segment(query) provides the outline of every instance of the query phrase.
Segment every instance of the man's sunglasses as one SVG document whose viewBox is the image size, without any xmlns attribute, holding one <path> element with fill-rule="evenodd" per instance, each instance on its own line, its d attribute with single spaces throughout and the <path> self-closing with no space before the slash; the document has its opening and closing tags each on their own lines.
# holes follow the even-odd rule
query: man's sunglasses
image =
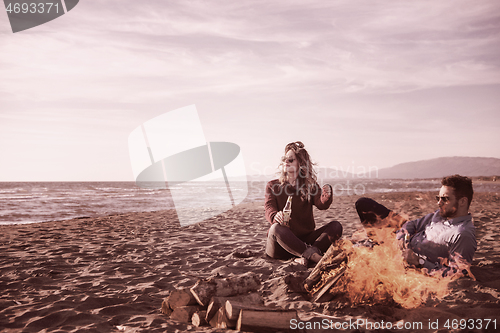
<svg viewBox="0 0 500 333">
<path fill-rule="evenodd" d="M 445 196 L 440 196 L 438 195 L 435 197 L 437 202 L 439 202 L 441 200 L 444 202 L 442 203 L 447 203 L 450 199 L 449 197 Z"/>
</svg>

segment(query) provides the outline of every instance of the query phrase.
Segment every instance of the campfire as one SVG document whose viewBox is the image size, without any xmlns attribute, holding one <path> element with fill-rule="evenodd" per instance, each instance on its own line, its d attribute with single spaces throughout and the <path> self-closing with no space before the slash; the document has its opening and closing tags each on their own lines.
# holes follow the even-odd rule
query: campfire
<svg viewBox="0 0 500 333">
<path fill-rule="evenodd" d="M 326 296 L 336 297 L 351 305 L 394 303 L 398 304 L 402 307 L 409 309 L 418 307 L 427 301 L 428 297 L 440 299 L 448 294 L 448 283 L 452 278 L 443 278 L 430 276 L 420 271 L 407 268 L 398 245 L 395 240 L 380 243 L 372 248 L 354 245 L 349 241 L 340 242 L 331 248 L 332 254 L 338 252 L 346 259 L 335 268 L 335 262 L 339 260 L 339 254 L 336 255 L 336 259 L 332 260 L 333 264 L 328 260 L 330 253 L 325 254 L 325 260 L 318 265 L 315 270 L 321 276 L 321 280 L 309 288 L 310 295 L 317 301 Z M 381 236 L 394 238 L 391 231 L 386 229 L 382 229 L 377 233 Z M 321 288 L 325 288 L 328 280 L 338 277 L 338 281 L 321 293 Z"/>
<path fill-rule="evenodd" d="M 429 272 L 425 269 L 420 270 L 408 268 L 403 258 L 400 241 L 396 240 L 394 232 L 400 228 L 404 219 L 394 214 L 370 227 L 361 230 L 353 235 L 353 239 L 363 239 L 362 235 L 369 236 L 371 246 L 364 246 L 362 242 L 354 243 L 349 240 L 342 240 L 332 245 L 305 282 L 305 287 L 313 301 L 338 299 L 344 305 L 379 304 L 397 304 L 403 308 L 410 309 L 418 307 L 425 303 L 428 299 L 441 299 L 449 294 L 448 282 L 463 276 L 465 270 L 468 276 L 474 279 L 467 262 L 461 258 L 454 258 L 453 263 L 447 263 L 452 269 Z"/>
</svg>

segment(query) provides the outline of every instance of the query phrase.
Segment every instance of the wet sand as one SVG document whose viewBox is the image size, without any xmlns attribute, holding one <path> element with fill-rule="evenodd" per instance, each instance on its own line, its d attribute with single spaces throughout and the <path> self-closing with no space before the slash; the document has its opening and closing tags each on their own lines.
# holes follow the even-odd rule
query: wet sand
<svg viewBox="0 0 500 333">
<path fill-rule="evenodd" d="M 221 215 L 201 223 L 180 228 L 173 211 L 123 214 L 97 218 L 87 218 L 23 225 L 0 226 L 0 328 L 6 332 L 75 332 L 79 331 L 100 332 L 140 332 L 225 331 L 175 322 L 160 312 L 162 300 L 175 288 L 192 286 L 200 277 L 236 275 L 251 271 L 259 275 L 263 282 L 259 291 L 266 304 L 297 309 L 304 322 L 312 318 L 341 323 L 359 319 L 378 323 L 382 321 L 394 323 L 420 322 L 424 325 L 415 331 L 439 331 L 448 319 L 482 319 L 482 328 L 475 331 L 484 331 L 485 319 L 496 319 L 496 328 L 500 331 L 500 235 L 498 225 L 500 221 L 500 196 L 495 193 L 476 193 L 471 208 L 476 227 L 478 247 L 471 270 L 477 280 L 462 278 L 450 283 L 450 293 L 441 300 L 430 300 L 416 309 L 405 309 L 395 304 L 367 304 L 355 306 L 343 306 L 334 300 L 324 303 L 311 303 L 301 294 L 290 289 L 290 276 L 302 277 L 308 274 L 307 269 L 292 261 L 271 260 L 263 256 L 268 223 L 263 217 L 263 203 L 242 204 Z M 371 197 L 411 219 L 420 217 L 436 209 L 432 193 L 404 193 L 377 194 Z M 361 227 L 354 206 L 357 196 L 335 197 L 331 208 L 325 211 L 314 211 L 318 227 L 334 219 L 341 222 L 344 228 L 344 237 L 348 238 Z M 429 324 L 438 321 L 439 329 L 430 328 Z M 479 320 L 471 324 L 475 329 L 479 327 Z M 486 331 L 494 331 L 492 321 Z M 328 332 L 323 328 L 309 332 Z M 345 332 L 356 331 L 350 326 Z M 358 331 L 370 331 L 365 326 Z"/>
</svg>

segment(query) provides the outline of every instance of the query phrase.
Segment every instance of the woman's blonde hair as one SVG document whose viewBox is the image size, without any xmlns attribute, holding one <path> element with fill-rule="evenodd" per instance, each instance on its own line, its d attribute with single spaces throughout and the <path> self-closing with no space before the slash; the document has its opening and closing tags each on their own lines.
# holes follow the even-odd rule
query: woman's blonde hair
<svg viewBox="0 0 500 333">
<path fill-rule="evenodd" d="M 287 144 L 284 151 L 286 157 L 286 153 L 291 150 L 295 153 L 296 158 L 298 162 L 299 168 L 298 174 L 296 182 L 296 187 L 300 192 L 301 197 L 305 199 L 309 200 L 314 187 L 316 185 L 317 177 L 316 172 L 313 167 L 316 164 L 312 162 L 309 154 L 305 148 L 303 142 L 297 141 Z M 286 159 L 284 156 L 280 165 L 280 170 L 281 168 L 279 179 L 283 186 L 287 179 L 287 174 L 283 166 Z"/>
</svg>

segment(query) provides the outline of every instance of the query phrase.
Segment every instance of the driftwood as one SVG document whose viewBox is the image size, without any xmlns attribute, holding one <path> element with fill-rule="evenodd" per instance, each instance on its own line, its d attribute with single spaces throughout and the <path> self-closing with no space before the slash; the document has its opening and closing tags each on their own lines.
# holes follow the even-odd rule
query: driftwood
<svg viewBox="0 0 500 333">
<path fill-rule="evenodd" d="M 296 310 L 272 310 L 268 311 L 262 310 L 256 310 L 242 309 L 239 315 L 236 327 L 237 330 L 260 332 L 283 330 L 290 330 L 290 321 L 293 319 L 298 319 Z"/>
<path fill-rule="evenodd" d="M 201 310 L 200 306 L 181 306 L 183 307 L 178 307 L 174 309 L 170 317 L 172 319 L 181 322 L 191 322 L 193 314 Z"/>
<path fill-rule="evenodd" d="M 217 296 L 229 296 L 247 293 L 248 292 L 257 290 L 261 283 L 259 277 L 254 273 L 249 273 L 240 276 L 225 278 L 216 278 L 200 279 L 190 290 L 198 303 L 202 306 L 207 306 L 212 297 Z"/>
<path fill-rule="evenodd" d="M 192 319 L 191 321 L 194 326 L 197 327 L 203 326 L 207 324 L 206 320 L 205 319 L 206 315 L 206 311 L 197 311 L 192 315 Z"/>
</svg>

